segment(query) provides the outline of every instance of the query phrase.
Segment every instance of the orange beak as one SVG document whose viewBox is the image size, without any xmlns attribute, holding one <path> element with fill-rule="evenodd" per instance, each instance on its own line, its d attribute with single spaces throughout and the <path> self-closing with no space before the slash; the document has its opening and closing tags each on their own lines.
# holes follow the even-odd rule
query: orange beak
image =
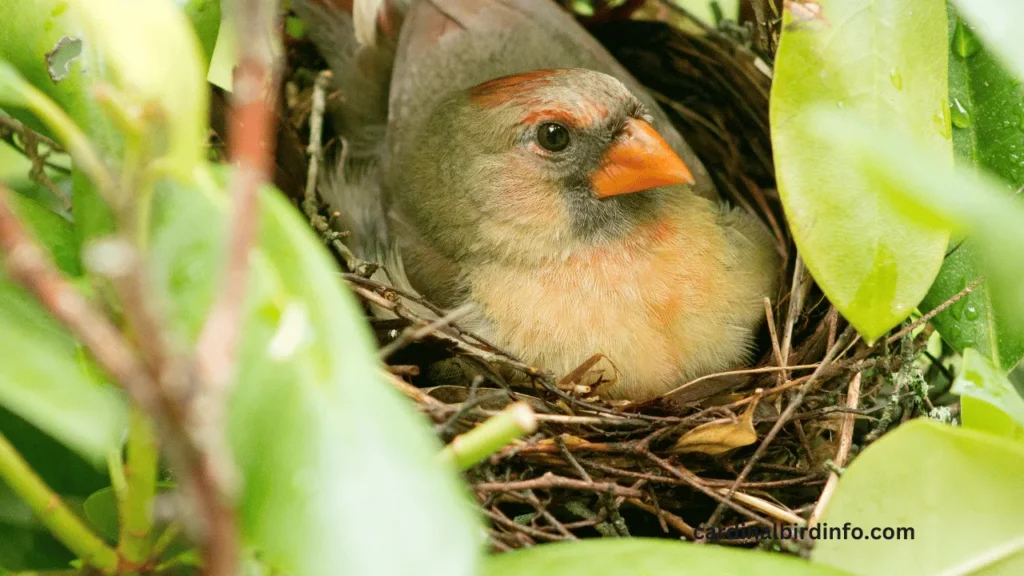
<svg viewBox="0 0 1024 576">
<path fill-rule="evenodd" d="M 623 132 L 606 152 L 600 167 L 591 177 L 591 185 L 597 197 L 602 198 L 636 192 L 656 187 L 677 184 L 693 184 L 695 181 L 689 169 L 657 131 L 647 122 L 635 119 L 629 119 Z"/>
</svg>

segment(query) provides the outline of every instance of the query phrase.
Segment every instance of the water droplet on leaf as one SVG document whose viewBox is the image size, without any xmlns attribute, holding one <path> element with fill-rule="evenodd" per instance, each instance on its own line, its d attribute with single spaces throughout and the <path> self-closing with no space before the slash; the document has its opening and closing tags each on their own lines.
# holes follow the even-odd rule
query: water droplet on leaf
<svg viewBox="0 0 1024 576">
<path fill-rule="evenodd" d="M 958 128 L 966 128 L 970 126 L 972 121 L 969 112 L 957 98 L 954 98 L 950 107 L 952 125 Z"/>
<path fill-rule="evenodd" d="M 953 52 L 962 58 L 969 58 L 978 52 L 982 47 L 980 42 L 976 37 L 971 29 L 962 21 L 958 21 L 955 28 L 953 38 Z"/>
<path fill-rule="evenodd" d="M 976 320 L 979 316 L 979 312 L 976 306 L 972 305 L 968 305 L 965 309 L 964 315 L 967 320 Z"/>
<path fill-rule="evenodd" d="M 894 67 L 890 70 L 889 77 L 890 81 L 893 86 L 896 90 L 902 90 L 902 76 L 898 68 Z"/>
</svg>

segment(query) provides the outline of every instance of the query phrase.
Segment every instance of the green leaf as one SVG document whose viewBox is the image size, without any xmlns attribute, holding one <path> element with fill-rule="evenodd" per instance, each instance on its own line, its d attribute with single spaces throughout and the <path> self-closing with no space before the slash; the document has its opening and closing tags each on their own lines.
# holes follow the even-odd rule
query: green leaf
<svg viewBox="0 0 1024 576">
<path fill-rule="evenodd" d="M 0 0 L 0 59 L 12 64 L 28 82 L 43 92 L 69 114 L 79 125 L 87 128 L 91 138 L 107 150 L 118 150 L 121 137 L 92 94 L 91 87 L 96 81 L 109 80 L 108 69 L 96 45 L 83 41 L 84 35 L 79 19 L 69 7 L 69 0 L 36 0 L 28 3 L 17 0 Z M 36 130 L 49 135 L 53 134 L 32 116 L 13 108 L 6 111 Z M 6 81 L 0 80 L 0 86 L 6 86 Z"/>
<path fill-rule="evenodd" d="M 714 574 L 718 576 L 746 576 L 750 574 L 789 576 L 838 576 L 846 573 L 832 568 L 776 553 L 735 549 L 711 545 L 699 545 L 640 538 L 591 540 L 569 543 L 549 544 L 487 558 L 480 576 L 535 576 L 541 574 L 548 576 L 664 576 L 687 574 Z"/>
<path fill-rule="evenodd" d="M 872 127 L 854 115 L 819 109 L 811 115 L 818 139 L 826 139 L 846 156 L 879 191 L 890 199 L 895 210 L 917 225 L 939 229 L 954 226 L 958 232 L 971 235 L 973 244 L 983 256 L 983 270 L 991 299 L 1003 316 L 1007 326 L 1020 326 L 1024 321 L 1024 285 L 1020 281 L 1020 262 L 1024 261 L 1024 205 L 1008 197 L 1005 188 L 983 173 L 966 168 L 949 166 L 941 156 L 925 151 L 901 134 Z"/>
<path fill-rule="evenodd" d="M 992 360 L 1002 369 L 1007 370 L 1017 364 L 1024 355 L 1024 324 L 1015 321 L 1012 303 L 992 292 L 991 280 L 983 280 L 973 291 L 935 316 L 932 321 L 946 342 L 959 352 L 971 347 Z M 962 240 L 947 257 L 939 274 L 921 305 L 922 310 L 932 310 L 963 290 L 970 282 L 984 275 L 985 269 L 984 253 L 973 240 Z"/>
<path fill-rule="evenodd" d="M 816 105 L 857 112 L 862 122 L 904 133 L 948 163 L 951 157 L 950 128 L 947 108 L 946 17 L 943 3 L 930 0 L 821 0 L 822 15 L 830 24 L 819 21 L 796 23 L 787 13 L 777 57 L 771 98 L 771 129 L 780 194 L 796 243 L 810 272 L 834 305 L 869 340 L 874 340 L 908 316 L 924 296 L 939 270 L 947 239 L 946 233 L 917 224 L 894 210 L 888 200 L 834 145 L 831 138 L 815 138 L 808 128 L 808 112 Z"/>
<path fill-rule="evenodd" d="M 1016 82 L 982 46 L 949 6 L 950 59 L 950 92 L 954 150 L 959 161 L 964 164 L 981 166 L 998 176 L 1013 189 L 1024 183 L 1024 164 L 1021 160 L 1024 149 L 1024 98 Z M 1024 355 L 1024 324 L 1009 322 L 1009 315 L 991 293 L 988 282 L 983 282 L 976 290 L 936 316 L 932 322 L 950 345 L 959 352 L 971 346 L 1006 369 L 1015 365 Z M 983 274 L 982 256 L 972 240 L 954 240 L 954 251 L 947 257 L 939 274 L 921 305 L 922 310 L 934 309 L 961 291 L 969 282 Z"/>
<path fill-rule="evenodd" d="M 4 361 L 0 363 L 0 403 L 73 449 L 92 462 L 101 463 L 107 451 L 120 445 L 126 421 L 125 404 L 120 394 L 108 386 L 94 381 L 91 375 L 96 368 L 87 367 L 87 361 L 81 358 L 76 341 L 41 308 L 34 298 L 19 287 L 0 277 L 0 347 L 4 352 Z"/>
<path fill-rule="evenodd" d="M 963 355 L 962 369 L 953 384 L 952 392 L 978 401 L 964 407 L 962 420 L 965 427 L 989 432 L 1017 439 L 1024 439 L 1024 400 L 1006 376 L 999 370 L 984 356 L 974 349 L 968 348 Z M 986 406 L 996 408 L 995 412 L 988 410 Z"/>
<path fill-rule="evenodd" d="M 1024 78 L 1024 43 L 1020 42 L 1020 25 L 1024 20 L 1024 4 L 1016 0 L 954 0 L 954 3 L 964 18 L 973 26 L 976 33 L 984 39 L 986 45 L 1002 58 L 1009 68 L 1014 71 L 1019 78 Z"/>
<path fill-rule="evenodd" d="M 91 140 L 107 159 L 120 157 L 123 145 L 122 135 L 94 96 L 93 87 L 97 82 L 111 82 L 110 73 L 96 43 L 83 41 L 86 35 L 75 11 L 69 10 L 69 0 L 38 0 L 28 3 L 17 0 L 0 0 L 0 58 L 15 66 L 24 79 L 51 99 L 72 118 L 75 123 L 86 130 Z M 87 178 L 74 178 L 74 213 L 80 240 L 90 239 L 108 232 L 113 226 L 109 211 Z M 36 131 L 54 137 L 54 133 L 32 114 L 23 109 L 8 107 L 6 111 Z M 0 79 L 0 87 L 7 83 Z"/>
<path fill-rule="evenodd" d="M 325 249 L 278 191 L 262 193 L 259 247 L 250 257 L 251 268 L 241 360 L 230 408 L 230 441 L 242 479 L 239 513 L 245 535 L 269 563 L 290 574 L 472 574 L 480 542 L 479 528 L 454 471 L 438 465 L 438 446 L 428 426 L 381 378 L 372 338 L 356 300 L 346 291 Z M 185 339 L 194 340 L 210 307 L 217 281 L 226 234 L 222 194 L 181 186 L 168 186 L 157 197 L 151 260 L 157 292 L 165 297 L 176 330 Z"/>
<path fill-rule="evenodd" d="M 847 467 L 819 525 L 842 526 L 847 523 L 865 530 L 875 527 L 913 527 L 913 539 L 887 540 L 818 539 L 811 556 L 814 561 L 862 575 L 897 574 L 901 576 L 1024 574 L 1024 499 L 1019 498 L 1024 466 L 1024 447 L 986 434 L 950 427 L 929 421 L 918 420 L 907 423 L 870 446 Z"/>
</svg>

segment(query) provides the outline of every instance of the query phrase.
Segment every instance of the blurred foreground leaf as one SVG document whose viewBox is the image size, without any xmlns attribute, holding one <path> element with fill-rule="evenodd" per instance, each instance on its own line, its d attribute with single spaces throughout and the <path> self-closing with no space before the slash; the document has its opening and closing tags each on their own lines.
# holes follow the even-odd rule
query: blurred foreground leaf
<svg viewBox="0 0 1024 576">
<path fill-rule="evenodd" d="M 75 340 L 37 302 L 33 296 L 14 284 L 0 270 L 0 345 L 4 358 L 0 365 L 0 404 L 57 438 L 94 463 L 102 462 L 106 451 L 119 446 L 126 421 L 126 407 L 120 394 L 109 386 L 92 380 L 96 369 L 83 357 Z M 73 274 L 79 272 L 77 242 L 70 223 L 35 202 L 7 192 L 5 197 L 26 226 L 49 250 L 51 256 L 66 273 Z"/>
<path fill-rule="evenodd" d="M 1024 440 L 1024 400 L 1006 376 L 985 357 L 973 349 L 967 349 L 964 353 L 961 371 L 953 385 L 952 391 L 962 396 L 962 421 L 965 427 L 983 431 L 1018 440 Z"/>
<path fill-rule="evenodd" d="M 701 545 L 639 538 L 586 540 L 578 542 L 549 544 L 489 557 L 484 565 L 481 576 L 624 576 L 665 576 L 685 574 L 713 574 L 717 576 L 745 576 L 752 574 L 771 576 L 841 576 L 847 573 L 822 565 L 812 563 L 793 557 L 768 552 L 736 549 L 712 545 Z"/>
<path fill-rule="evenodd" d="M 960 233 L 971 235 L 973 244 L 982 255 L 983 271 L 993 300 L 1001 311 L 1007 326 L 1020 326 L 1024 319 L 1024 284 L 1020 280 L 1021 263 L 1024 259 L 1024 205 L 1008 196 L 1004 187 L 987 175 L 962 167 L 955 168 L 941 164 L 936 156 L 919 148 L 910 140 L 898 134 L 868 126 L 856 116 L 820 109 L 811 116 L 819 138 L 827 138 L 850 159 L 879 190 L 890 198 L 895 209 L 922 225 L 941 230 L 952 225 Z"/>
<path fill-rule="evenodd" d="M 903 576 L 1024 574 L 1024 499 L 1019 498 L 1024 458 L 1024 447 L 993 436 L 924 420 L 915 420 L 901 426 L 868 447 L 846 470 L 820 522 L 834 528 L 849 523 L 866 531 L 874 527 L 912 527 L 914 537 L 898 539 L 819 539 L 811 555 L 812 560 L 860 575 L 897 574 Z"/>
<path fill-rule="evenodd" d="M 874 340 L 907 317 L 924 297 L 941 264 L 947 240 L 946 232 L 921 225 L 893 209 L 889 201 L 831 141 L 806 130 L 809 110 L 817 105 L 858 112 L 861 121 L 911 135 L 917 143 L 935 154 L 931 159 L 943 166 L 951 161 L 950 128 L 947 106 L 946 17 L 944 3 L 927 0 L 821 0 L 823 20 L 797 21 L 787 12 L 777 56 L 771 99 L 771 129 L 780 194 L 795 240 L 807 266 L 832 303 L 869 340 Z"/>
<path fill-rule="evenodd" d="M 347 291 L 323 247 L 278 191 L 266 190 L 261 196 L 260 248 L 252 254 L 242 355 L 230 409 L 230 440 L 243 480 L 240 503 L 241 524 L 247 537 L 274 567 L 295 574 L 472 574 L 480 544 L 477 522 L 454 472 L 437 463 L 438 446 L 426 424 L 380 376 L 380 368 L 362 311 Z M 167 298 L 176 328 L 184 338 L 195 340 L 214 295 L 226 235 L 223 196 L 202 182 L 198 188 L 167 186 L 158 196 L 151 260 L 158 293 Z"/>
</svg>

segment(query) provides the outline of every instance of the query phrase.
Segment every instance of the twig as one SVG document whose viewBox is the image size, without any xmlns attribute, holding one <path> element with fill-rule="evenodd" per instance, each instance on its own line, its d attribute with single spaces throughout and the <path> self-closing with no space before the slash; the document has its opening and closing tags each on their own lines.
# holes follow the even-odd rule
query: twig
<svg viewBox="0 0 1024 576">
<path fill-rule="evenodd" d="M 887 344 L 893 344 L 905 335 L 911 332 L 930 320 L 947 308 L 968 295 L 984 280 L 984 276 L 979 276 L 971 282 L 963 289 L 955 295 L 951 297 L 935 308 L 924 315 L 916 321 L 906 326 L 898 332 L 887 339 Z"/>
<path fill-rule="evenodd" d="M 797 253 L 790 290 L 789 301 L 783 332 L 781 347 L 782 366 L 784 367 L 788 365 L 794 327 L 804 307 L 805 287 L 803 278 L 804 268 L 801 255 Z M 780 384 L 789 378 L 788 372 L 783 371 L 780 376 Z"/>
<path fill-rule="evenodd" d="M 501 482 L 483 482 L 472 485 L 474 491 L 482 493 L 497 492 L 504 492 L 539 489 L 546 490 L 557 488 L 603 493 L 610 493 L 616 496 L 639 498 L 644 495 L 641 490 L 621 486 L 617 484 L 608 482 L 590 482 L 554 475 L 550 471 L 540 477 L 528 480 Z"/>
<path fill-rule="evenodd" d="M 273 135 L 276 116 L 274 112 L 277 77 L 269 52 L 259 39 L 264 38 L 267 25 L 275 19 L 274 2 L 267 0 L 235 0 L 232 6 L 238 39 L 238 64 L 235 70 L 231 120 L 228 132 L 228 145 L 235 170 L 231 179 L 232 210 L 231 227 L 226 266 L 218 297 L 202 329 L 196 348 L 196 357 L 201 378 L 209 386 L 225 389 L 233 376 L 242 319 L 249 268 L 249 255 L 256 241 L 259 209 L 258 191 L 261 184 L 269 179 L 273 165 L 275 139 Z M 211 574 L 228 567 L 233 572 L 233 562 L 229 565 L 211 567 Z"/>
<path fill-rule="evenodd" d="M 58 271 L 46 253 L 32 238 L 16 218 L 6 200 L 8 190 L 0 185 L 0 252 L 6 254 L 3 263 L 10 277 L 35 295 L 42 306 L 80 341 L 112 379 L 123 387 L 135 403 L 152 416 L 161 430 L 174 463 L 180 468 L 184 485 L 193 490 L 198 501 L 196 505 L 205 522 L 206 542 L 213 538 L 234 548 L 234 520 L 230 510 L 226 508 L 217 476 L 217 468 L 220 464 L 199 446 L 192 435 L 184 407 L 166 393 L 122 335 L 105 316 L 93 308 Z"/>
<path fill-rule="evenodd" d="M 404 330 L 397 338 L 381 348 L 378 355 L 382 360 L 386 359 L 394 353 L 412 343 L 434 334 L 461 319 L 475 310 L 476 306 L 472 303 L 468 303 L 455 309 L 438 319 L 433 321 L 426 325 L 416 328 L 411 327 Z"/>
<path fill-rule="evenodd" d="M 845 466 L 851 450 L 856 414 L 850 413 L 844 416 L 841 427 L 839 444 L 836 455 L 833 461 L 837 467 L 841 468 Z M 816 525 L 824 510 L 827 506 L 838 484 L 839 476 L 835 471 L 830 470 L 827 482 L 808 520 L 808 527 Z M 856 410 L 859 404 L 861 381 L 861 373 L 857 372 L 850 382 L 847 393 L 846 408 Z"/>
<path fill-rule="evenodd" d="M 113 574 L 118 573 L 120 561 L 116 552 L 111 548 L 68 508 L 58 494 L 54 493 L 31 468 L 5 436 L 0 433 L 0 478 L 22 499 L 29 505 L 38 520 L 44 524 L 56 538 L 88 565 L 97 569 L 103 574 Z"/>
<path fill-rule="evenodd" d="M 744 504 L 762 512 L 782 522 L 799 525 L 805 525 L 805 520 L 792 512 L 759 498 L 737 491 L 732 496 L 736 501 Z M 726 495 L 729 491 L 723 487 L 717 490 L 721 494 Z"/>
<path fill-rule="evenodd" d="M 738 486 L 742 483 L 779 432 L 793 416 L 812 386 L 837 355 L 853 337 L 854 331 L 853 327 L 849 326 L 822 360 L 818 367 L 792 398 L 786 408 L 750 458 L 728 492 L 725 498 L 730 499 Z M 708 521 L 708 526 L 715 526 L 720 519 L 725 507 L 721 502 Z"/>
<path fill-rule="evenodd" d="M 691 540 L 695 539 L 694 529 L 680 517 L 672 513 L 651 505 L 647 504 L 640 500 L 635 498 L 630 498 L 625 501 L 633 506 L 637 507 L 654 515 L 667 524 Z"/>
<path fill-rule="evenodd" d="M 319 73 L 314 83 L 309 124 L 310 128 L 309 144 L 306 151 L 309 156 L 307 175 L 303 199 L 301 206 L 311 225 L 325 243 L 335 251 L 343 260 L 347 269 L 364 278 L 370 277 L 378 268 L 377 264 L 364 261 L 356 257 L 340 239 L 343 235 L 331 228 L 328 219 L 320 214 L 317 190 L 320 165 L 323 161 L 322 130 L 326 104 L 326 91 L 332 77 L 331 72 L 326 70 Z"/>
</svg>

